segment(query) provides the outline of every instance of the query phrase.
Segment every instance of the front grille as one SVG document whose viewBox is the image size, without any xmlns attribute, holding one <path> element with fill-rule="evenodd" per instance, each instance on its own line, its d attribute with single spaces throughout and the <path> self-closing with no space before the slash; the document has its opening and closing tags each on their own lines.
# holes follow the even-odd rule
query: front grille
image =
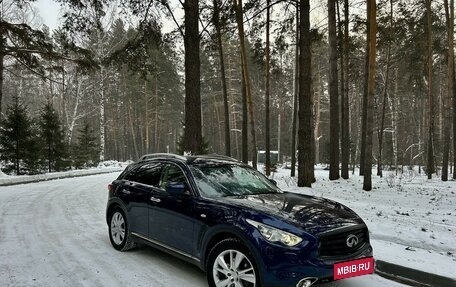
<svg viewBox="0 0 456 287">
<path fill-rule="evenodd" d="M 350 255 L 361 249 L 368 241 L 368 231 L 366 227 L 362 227 L 362 228 L 346 230 L 341 230 L 337 232 L 332 232 L 325 234 L 319 236 L 320 242 L 319 255 L 322 257 L 337 257 Z M 347 238 L 351 235 L 355 235 L 358 239 L 358 243 L 350 248 L 347 244 Z"/>
</svg>

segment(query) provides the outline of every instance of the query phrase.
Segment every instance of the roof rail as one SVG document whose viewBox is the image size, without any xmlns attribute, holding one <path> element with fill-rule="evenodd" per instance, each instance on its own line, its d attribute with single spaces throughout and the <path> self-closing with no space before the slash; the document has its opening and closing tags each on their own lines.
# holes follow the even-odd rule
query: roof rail
<svg viewBox="0 0 456 287">
<path fill-rule="evenodd" d="M 199 155 L 195 157 L 203 157 L 219 159 L 223 160 L 234 161 L 238 162 L 238 160 L 229 156 L 221 155 L 217 154 L 213 153 L 215 154 L 209 154 Z"/>
<path fill-rule="evenodd" d="M 149 154 L 143 155 L 140 159 L 140 161 L 142 161 L 157 158 L 171 158 L 183 160 L 186 160 L 186 157 L 180 155 L 168 153 L 152 153 L 154 154 Z"/>
</svg>

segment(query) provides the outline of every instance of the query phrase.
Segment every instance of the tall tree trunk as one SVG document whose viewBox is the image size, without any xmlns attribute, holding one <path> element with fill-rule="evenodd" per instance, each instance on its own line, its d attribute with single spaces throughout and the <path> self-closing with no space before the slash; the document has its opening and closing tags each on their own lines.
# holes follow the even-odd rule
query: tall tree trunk
<svg viewBox="0 0 456 287">
<path fill-rule="evenodd" d="M 4 31 L 3 22 L 3 15 L 1 15 L 0 18 L 0 122 L 2 118 L 2 106 L 3 94 L 3 90 L 4 72 L 3 74 L 4 66 L 4 55 L 5 57 L 4 51 L 4 47 L 6 39 L 5 39 L 3 35 Z"/>
<path fill-rule="evenodd" d="M 129 102 L 128 113 L 128 118 L 129 126 L 131 133 L 132 141 L 134 149 L 135 157 L 137 160 L 139 157 L 139 151 L 136 138 L 135 124 L 133 121 L 134 116 L 133 115 L 133 111 L 132 102 L 130 98 Z"/>
<path fill-rule="evenodd" d="M 266 176 L 269 176 L 271 171 L 270 146 L 270 0 L 266 0 L 267 9 L 266 10 L 266 52 L 265 50 L 266 56 L 266 62 L 265 81 L 266 85 L 265 90 L 265 170 Z"/>
<path fill-rule="evenodd" d="M 243 19 L 243 7 L 242 0 L 233 0 L 237 23 L 240 42 L 241 57 L 242 61 L 242 66 L 244 74 L 245 82 L 246 94 L 248 110 L 251 140 L 252 141 L 251 146 L 252 165 L 256 170 L 257 164 L 256 136 L 254 117 L 253 106 L 253 102 L 251 90 L 251 84 L 247 56 L 245 42 L 245 37 Z"/>
<path fill-rule="evenodd" d="M 202 148 L 203 146 L 202 131 L 200 83 L 200 48 L 199 23 L 199 0 L 185 0 L 184 5 L 184 10 L 185 14 L 184 18 L 185 32 L 184 37 L 185 59 L 185 123 L 183 147 L 184 152 L 188 152 L 194 154 L 198 154 L 203 152 Z"/>
<path fill-rule="evenodd" d="M 390 69 L 391 47 L 391 41 L 388 41 L 387 53 L 386 58 L 386 70 L 384 83 L 383 98 L 382 108 L 381 119 L 380 127 L 378 131 L 378 148 L 377 171 L 377 175 L 381 177 L 383 176 L 383 164 L 382 160 L 383 150 L 383 143 L 384 133 L 385 119 L 386 107 L 388 103 L 388 95 L 389 73 Z M 393 25 L 393 1 L 391 0 L 390 3 L 390 19 L 389 28 L 390 38 L 392 33 Z"/>
<path fill-rule="evenodd" d="M 367 33 L 367 38 L 365 55 L 364 78 L 364 82 L 362 100 L 362 109 L 361 130 L 361 134 L 360 157 L 360 168 L 359 175 L 362 176 L 364 175 L 364 171 L 366 154 L 366 145 L 367 127 L 368 93 L 369 70 L 370 42 L 370 21 L 367 21 L 366 29 Z M 369 7 L 369 0 L 367 0 L 367 4 Z"/>
<path fill-rule="evenodd" d="M 144 118 L 145 126 L 145 152 L 146 154 L 150 153 L 150 126 L 149 128 L 150 123 L 149 108 L 149 97 L 147 91 L 147 81 L 148 80 L 144 79 L 143 86 L 144 95 L 145 109 L 145 120 Z"/>
<path fill-rule="evenodd" d="M 298 5 L 296 5 L 296 28 L 295 43 L 296 41 L 295 48 L 295 59 L 294 80 L 294 84 L 293 107 L 292 123 L 291 148 L 291 177 L 295 177 L 296 163 L 296 138 L 297 128 L 298 106 L 299 80 L 299 40 L 300 26 L 299 13 L 300 13 Z"/>
<path fill-rule="evenodd" d="M 329 40 L 329 83 L 330 105 L 330 166 L 329 179 L 334 180 L 339 179 L 339 132 L 340 128 L 339 117 L 339 106 L 338 85 L 337 62 L 337 46 L 336 23 L 336 13 L 335 0 L 328 0 L 328 18 Z M 301 38 L 302 40 L 302 33 Z"/>
<path fill-rule="evenodd" d="M 315 109 L 314 134 L 315 150 L 315 164 L 321 163 L 320 162 L 320 129 L 321 107 L 321 98 L 323 94 L 324 90 L 324 86 L 322 79 L 320 63 L 318 63 L 317 66 L 318 89 L 317 98 L 315 102 L 314 101 Z"/>
<path fill-rule="evenodd" d="M 230 118 L 228 97 L 226 77 L 223 46 L 222 43 L 222 37 L 220 21 L 220 13 L 219 0 L 213 0 L 214 10 L 213 21 L 216 32 L 217 43 L 220 62 L 221 76 L 222 88 L 224 107 L 224 119 L 225 123 L 224 127 L 225 131 L 225 155 L 231 156 L 231 148 L 230 125 Z"/>
<path fill-rule="evenodd" d="M 348 50 L 349 42 L 349 5 L 348 0 L 344 0 L 344 25 L 343 54 L 343 62 L 342 69 L 344 77 L 342 80 L 344 84 L 342 91 L 341 108 L 341 119 L 342 123 L 341 128 L 341 141 L 342 145 L 341 152 L 341 174 L 342 178 L 347 179 L 349 178 L 350 145 L 350 121 L 349 98 L 349 66 L 349 48 Z"/>
<path fill-rule="evenodd" d="M 376 54 L 376 34 L 377 30 L 376 17 L 376 0 L 368 0 L 367 5 L 369 28 L 368 33 L 370 34 L 369 41 L 369 66 L 368 89 L 367 110 L 366 135 L 366 146 L 365 159 L 364 174 L 363 189 L 369 192 L 372 188 L 372 163 L 373 121 L 374 113 L 373 102 L 375 94 L 375 76 Z"/>
<path fill-rule="evenodd" d="M 433 67 L 432 63 L 433 59 L 432 54 L 432 28 L 431 5 L 431 0 L 426 0 L 427 35 L 427 85 L 428 107 L 428 118 L 429 122 L 428 127 L 427 160 L 427 173 L 428 179 L 432 179 L 432 175 L 435 171 L 434 162 L 434 123 L 435 119 L 434 110 L 434 97 L 432 91 L 432 87 L 433 81 L 432 77 Z"/>
<path fill-rule="evenodd" d="M 99 84 L 100 97 L 99 110 L 99 116 L 100 134 L 99 153 L 99 160 L 100 162 L 104 161 L 105 157 L 105 101 L 104 80 L 105 74 L 104 69 L 102 66 L 100 73 L 101 78 Z"/>
<path fill-rule="evenodd" d="M 300 35 L 299 70 L 299 101 L 298 99 L 299 111 L 298 148 L 298 186 L 302 187 L 303 186 L 311 187 L 314 178 L 312 170 L 314 167 L 312 152 L 312 91 L 311 87 L 312 83 L 311 60 L 311 48 L 310 25 L 310 7 L 309 0 L 300 0 Z"/>
<path fill-rule="evenodd" d="M 451 130 L 450 126 L 451 120 L 451 115 L 450 102 L 453 96 L 454 76 L 454 8 L 454 0 L 450 0 L 450 5 L 448 4 L 448 0 L 444 0 L 445 12 L 446 23 L 447 29 L 448 53 L 447 58 L 447 94 L 444 101 L 444 116 L 445 116 L 443 133 L 444 133 L 443 161 L 442 166 L 442 173 L 441 177 L 442 181 L 448 181 L 449 149 L 450 151 L 450 136 Z"/>
<path fill-rule="evenodd" d="M 246 82 L 245 78 L 244 71 L 242 68 L 242 81 L 241 79 L 242 85 L 242 140 L 241 138 L 242 144 L 241 142 L 242 148 L 242 162 L 247 163 L 248 163 L 248 114 L 247 93 Z"/>
<path fill-rule="evenodd" d="M 395 69 L 395 75 L 394 92 L 392 97 L 390 100 L 390 109 L 392 114 L 391 118 L 391 122 L 393 130 L 392 137 L 392 142 L 394 161 L 395 170 L 396 176 L 398 173 L 398 123 L 397 118 L 398 118 L 397 114 L 398 100 L 398 85 L 399 83 L 398 78 L 399 70 L 397 66 Z"/>
</svg>

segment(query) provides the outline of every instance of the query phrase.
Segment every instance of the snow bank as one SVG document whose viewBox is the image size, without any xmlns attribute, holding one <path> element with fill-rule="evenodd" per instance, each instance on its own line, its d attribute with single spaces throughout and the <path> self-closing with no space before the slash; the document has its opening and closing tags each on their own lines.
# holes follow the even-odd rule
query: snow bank
<svg viewBox="0 0 456 287">
<path fill-rule="evenodd" d="M 82 169 L 78 170 L 73 170 L 62 172 L 57 172 L 34 175 L 13 176 L 9 176 L 0 171 L 0 186 L 4 186 L 29 183 L 64 178 L 85 176 L 92 175 L 122 171 L 130 162 L 104 161 L 99 164 L 97 168 Z"/>
</svg>

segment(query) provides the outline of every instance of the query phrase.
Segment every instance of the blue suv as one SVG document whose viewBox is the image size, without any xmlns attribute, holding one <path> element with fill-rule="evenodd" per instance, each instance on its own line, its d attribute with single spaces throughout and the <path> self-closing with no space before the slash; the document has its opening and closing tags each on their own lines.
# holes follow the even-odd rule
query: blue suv
<svg viewBox="0 0 456 287">
<path fill-rule="evenodd" d="M 145 243 L 196 265 L 206 271 L 209 287 L 304 287 L 333 280 L 334 264 L 359 258 L 372 257 L 372 251 L 367 227 L 361 218 L 344 205 L 326 199 L 281 191 L 273 182 L 249 166 L 228 157 L 213 155 L 187 157 L 169 154 L 153 154 L 143 156 L 141 160 L 127 167 L 110 186 L 106 214 L 110 240 L 115 249 L 125 251 L 135 247 L 136 243 Z"/>
</svg>

